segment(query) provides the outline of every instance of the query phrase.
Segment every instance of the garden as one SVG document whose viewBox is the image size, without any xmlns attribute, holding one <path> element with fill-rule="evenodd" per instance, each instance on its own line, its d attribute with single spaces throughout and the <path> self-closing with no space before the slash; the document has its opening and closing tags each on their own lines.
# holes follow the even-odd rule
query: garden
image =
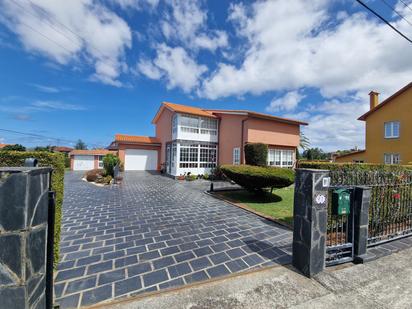
<svg viewBox="0 0 412 309">
<path fill-rule="evenodd" d="M 103 169 L 96 169 L 90 170 L 86 172 L 83 178 L 85 181 L 90 182 L 99 186 L 103 186 L 112 184 L 116 179 L 117 181 L 121 180 L 119 176 L 115 175 L 115 169 L 118 168 L 120 169 L 121 164 L 120 159 L 116 156 L 112 154 L 108 154 L 103 157 Z"/>
<path fill-rule="evenodd" d="M 267 159 L 268 149 L 267 145 L 258 143 L 244 145 L 246 165 L 224 165 L 219 168 L 224 177 L 241 186 L 244 190 L 213 192 L 217 197 L 225 200 L 237 206 L 252 212 L 265 218 L 291 227 L 293 222 L 293 209 L 294 187 L 295 173 L 292 169 L 272 167 L 267 166 Z"/>
</svg>

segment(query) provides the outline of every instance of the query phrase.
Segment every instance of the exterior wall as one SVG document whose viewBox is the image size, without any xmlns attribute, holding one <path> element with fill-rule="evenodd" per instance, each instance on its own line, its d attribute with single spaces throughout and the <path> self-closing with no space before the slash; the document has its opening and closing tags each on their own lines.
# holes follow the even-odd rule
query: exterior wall
<svg viewBox="0 0 412 309">
<path fill-rule="evenodd" d="M 300 129 L 299 125 L 296 125 L 278 122 L 263 119 L 253 118 L 249 118 L 245 123 L 246 136 L 245 137 L 245 142 L 256 143 L 262 143 L 270 145 L 274 145 L 294 147 L 295 148 L 299 146 L 300 140 Z"/>
<path fill-rule="evenodd" d="M 366 160 L 367 163 L 384 163 L 384 153 L 399 153 L 400 155 L 401 164 L 406 164 L 412 161 L 412 89 L 410 89 L 394 98 L 392 102 L 388 102 L 386 105 L 372 113 L 366 118 L 366 147 L 367 151 Z M 396 139 L 384 139 L 384 123 L 389 121 L 400 121 L 400 137 Z"/>
<path fill-rule="evenodd" d="M 337 157 L 335 158 L 335 162 L 340 163 L 348 163 L 356 161 L 362 161 L 366 162 L 366 152 L 361 152 L 363 153 L 357 153 L 345 155 L 341 157 Z"/>
<path fill-rule="evenodd" d="M 171 141 L 172 139 L 172 119 L 174 112 L 170 111 L 169 109 L 165 108 L 161 115 L 156 123 L 156 137 L 160 140 L 161 144 L 161 148 L 155 148 L 159 150 L 159 158 L 158 162 L 159 166 L 166 161 L 166 143 Z"/>
<path fill-rule="evenodd" d="M 128 149 L 139 149 L 154 150 L 158 151 L 158 164 L 157 169 L 160 170 L 161 166 L 160 156 L 161 156 L 160 146 L 142 145 L 138 144 L 126 143 L 118 143 L 118 155 L 120 159 L 123 164 L 125 163 L 125 150 Z"/>
<path fill-rule="evenodd" d="M 241 130 L 242 126 L 242 121 L 248 118 L 244 115 L 217 114 L 220 118 L 219 132 L 218 159 L 218 164 L 233 164 L 233 148 L 239 147 L 241 150 L 241 162 L 243 163 L 244 161 L 242 141 L 242 134 Z"/>
<path fill-rule="evenodd" d="M 70 170 L 73 171 L 74 167 L 74 156 L 70 156 Z"/>
</svg>

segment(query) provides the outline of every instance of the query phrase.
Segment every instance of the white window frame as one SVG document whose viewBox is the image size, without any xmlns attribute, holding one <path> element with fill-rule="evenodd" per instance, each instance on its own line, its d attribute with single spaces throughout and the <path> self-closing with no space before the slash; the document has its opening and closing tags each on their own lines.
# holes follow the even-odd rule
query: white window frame
<svg viewBox="0 0 412 309">
<path fill-rule="evenodd" d="M 281 167 L 290 168 L 294 166 L 295 159 L 294 154 L 294 150 L 288 149 L 282 149 L 270 148 L 268 151 L 268 165 L 270 166 Z"/>
<path fill-rule="evenodd" d="M 209 144 L 206 142 L 201 143 L 197 142 L 181 142 L 178 153 L 179 163 L 179 169 L 188 169 L 209 168 L 213 168 L 217 166 L 217 144 Z M 201 157 L 201 150 L 208 152 L 205 160 Z M 188 154 L 182 154 L 182 150 Z"/>
<path fill-rule="evenodd" d="M 384 156 L 384 164 L 394 165 L 396 164 L 400 164 L 400 154 L 396 153 L 385 153 Z"/>
<path fill-rule="evenodd" d="M 233 165 L 240 165 L 240 147 L 236 147 L 234 148 L 233 149 Z"/>
<path fill-rule="evenodd" d="M 103 161 L 104 155 L 98 155 L 98 168 L 100 169 L 104 168 L 104 164 Z"/>
<path fill-rule="evenodd" d="M 392 139 L 399 138 L 400 136 L 400 122 L 398 121 L 391 121 L 389 122 L 385 122 L 384 125 L 384 137 L 387 139 Z M 395 133 L 395 126 L 397 126 L 397 136 Z M 389 129 L 389 134 L 387 134 L 387 129 Z"/>
<path fill-rule="evenodd" d="M 188 133 L 206 135 L 210 135 L 217 136 L 218 126 L 218 120 L 216 119 L 204 117 L 199 117 L 191 115 L 185 114 L 180 114 L 180 118 L 179 122 L 180 132 L 184 133 Z M 194 125 L 186 124 L 184 122 L 185 118 L 188 119 L 192 119 L 194 123 L 196 120 L 197 124 L 198 125 Z"/>
</svg>

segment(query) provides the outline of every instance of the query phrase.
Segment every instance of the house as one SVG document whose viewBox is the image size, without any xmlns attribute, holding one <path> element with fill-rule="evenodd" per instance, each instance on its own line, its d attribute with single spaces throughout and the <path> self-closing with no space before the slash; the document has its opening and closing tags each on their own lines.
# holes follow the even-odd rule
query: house
<svg viewBox="0 0 412 309">
<path fill-rule="evenodd" d="M 212 168 L 222 164 L 241 164 L 245 162 L 243 146 L 248 143 L 266 143 L 269 147 L 268 164 L 272 166 L 285 167 L 293 167 L 295 163 L 295 154 L 300 141 L 300 126 L 308 124 L 297 120 L 283 118 L 245 110 L 214 110 L 163 102 L 152 121 L 156 128 L 156 136 L 152 137 L 116 134 L 114 143 L 110 144 L 111 149 L 118 149 L 119 157 L 124 164 L 125 170 L 157 170 L 164 168 L 167 174 L 178 176 L 189 172 L 193 174 L 201 174 L 210 173 Z"/>
<path fill-rule="evenodd" d="M 73 152 L 73 148 L 64 146 L 52 146 L 51 149 L 54 152 L 58 152 L 63 153 L 68 155 L 72 150 Z"/>
<path fill-rule="evenodd" d="M 3 147 L 10 145 L 8 144 L 4 144 L 0 143 L 0 149 L 5 148 Z"/>
<path fill-rule="evenodd" d="M 70 161 L 70 169 L 75 171 L 88 170 L 103 168 L 103 157 L 107 154 L 111 153 L 116 154 L 116 152 L 105 149 L 85 150 L 78 150 L 74 149 L 69 153 Z"/>
<path fill-rule="evenodd" d="M 412 82 L 404 87 L 379 104 L 379 93 L 373 91 L 369 93 L 370 99 L 370 110 L 357 119 L 366 122 L 366 144 L 365 150 L 355 152 L 337 157 L 335 162 L 359 162 L 383 164 L 407 164 L 412 161 Z"/>
</svg>

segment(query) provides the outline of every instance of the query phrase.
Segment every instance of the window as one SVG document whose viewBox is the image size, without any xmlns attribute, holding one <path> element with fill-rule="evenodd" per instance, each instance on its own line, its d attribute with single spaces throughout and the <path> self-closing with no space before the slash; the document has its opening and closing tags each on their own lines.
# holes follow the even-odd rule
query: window
<svg viewBox="0 0 412 309">
<path fill-rule="evenodd" d="M 384 163 L 387 164 L 400 164 L 400 155 L 398 154 L 384 154 Z"/>
<path fill-rule="evenodd" d="M 172 134 L 176 134 L 177 132 L 177 114 L 174 114 L 172 120 Z"/>
<path fill-rule="evenodd" d="M 238 146 L 237 148 L 233 148 L 233 164 L 235 165 L 239 165 L 240 163 L 240 149 Z"/>
<path fill-rule="evenodd" d="M 294 161 L 294 151 L 292 150 L 276 149 L 269 149 L 268 156 L 268 165 L 270 166 L 285 167 L 293 167 Z"/>
<path fill-rule="evenodd" d="M 103 157 L 105 156 L 99 155 L 98 158 L 98 166 L 99 168 L 103 168 L 104 166 L 103 161 Z"/>
<path fill-rule="evenodd" d="M 393 122 L 387 122 L 384 124 L 385 138 L 399 138 L 400 134 L 400 122 L 396 121 L 391 121 Z"/>
<path fill-rule="evenodd" d="M 203 117 L 199 117 L 188 115 L 180 115 L 180 131 L 184 133 L 190 133 L 197 134 L 210 135 L 217 136 L 217 120 L 215 119 Z"/>
<path fill-rule="evenodd" d="M 204 168 L 212 168 L 216 167 L 217 161 L 217 145 L 215 144 L 202 143 L 202 144 L 182 142 L 180 146 L 180 159 L 179 168 L 197 168 L 199 167 Z"/>
</svg>

